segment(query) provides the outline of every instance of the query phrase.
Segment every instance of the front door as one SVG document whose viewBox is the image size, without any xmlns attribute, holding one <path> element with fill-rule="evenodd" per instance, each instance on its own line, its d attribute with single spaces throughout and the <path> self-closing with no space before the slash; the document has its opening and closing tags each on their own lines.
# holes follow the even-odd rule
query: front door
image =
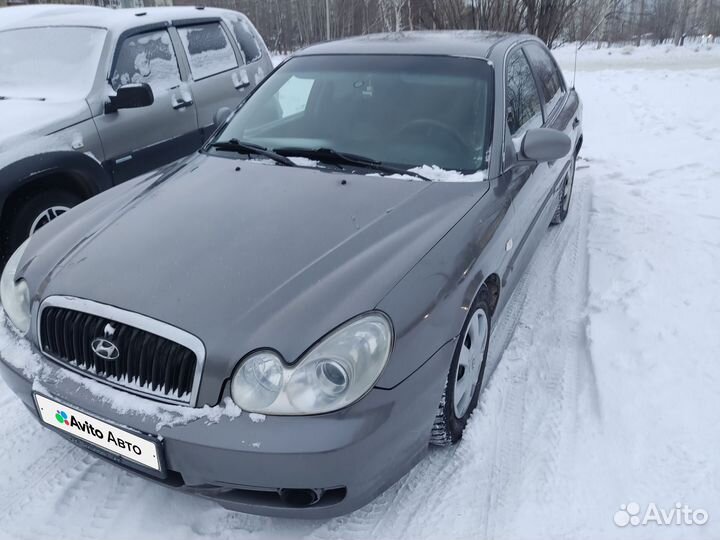
<svg viewBox="0 0 720 540">
<path fill-rule="evenodd" d="M 505 78 L 507 126 L 506 137 L 504 181 L 508 182 L 508 188 L 513 194 L 513 203 L 515 218 L 515 226 L 513 236 L 507 247 L 511 255 L 506 278 L 510 285 L 514 286 L 531 258 L 536 246 L 540 232 L 546 226 L 543 222 L 543 211 L 552 188 L 552 169 L 547 163 L 524 163 L 518 160 L 518 154 L 523 136 L 530 129 L 541 127 L 543 123 L 543 109 L 533 73 L 523 50 L 518 47 L 511 51 L 507 58 Z"/>
<path fill-rule="evenodd" d="M 153 90 L 154 102 L 151 106 L 135 109 L 125 109 L 100 115 L 96 121 L 107 159 L 106 166 L 112 172 L 114 181 L 118 183 L 171 162 L 196 150 L 201 143 L 192 91 L 188 84 L 182 80 L 176 54 L 168 31 L 164 28 L 123 37 L 118 45 L 109 82 L 114 91 L 123 85 L 135 83 L 148 83 Z"/>
</svg>

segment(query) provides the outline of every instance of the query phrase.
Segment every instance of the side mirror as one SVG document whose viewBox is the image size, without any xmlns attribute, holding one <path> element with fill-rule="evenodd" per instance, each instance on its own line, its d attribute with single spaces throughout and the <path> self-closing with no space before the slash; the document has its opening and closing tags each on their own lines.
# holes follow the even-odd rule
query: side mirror
<svg viewBox="0 0 720 540">
<path fill-rule="evenodd" d="M 540 162 L 546 162 L 558 160 L 570 154 L 572 143 L 568 135 L 558 130 L 547 128 L 535 128 L 527 131 L 522 139 L 519 155 L 522 159 Z"/>
<path fill-rule="evenodd" d="M 225 122 L 232 112 L 230 108 L 226 107 L 222 107 L 217 110 L 214 116 L 214 126 L 217 127 L 225 123 Z"/>
<path fill-rule="evenodd" d="M 126 109 L 146 107 L 154 104 L 154 96 L 151 87 L 145 83 L 140 83 L 136 84 L 130 84 L 124 85 L 118 88 L 115 95 L 110 97 L 108 102 L 105 107 L 105 112 L 108 113 L 116 112 L 121 109 Z"/>
</svg>

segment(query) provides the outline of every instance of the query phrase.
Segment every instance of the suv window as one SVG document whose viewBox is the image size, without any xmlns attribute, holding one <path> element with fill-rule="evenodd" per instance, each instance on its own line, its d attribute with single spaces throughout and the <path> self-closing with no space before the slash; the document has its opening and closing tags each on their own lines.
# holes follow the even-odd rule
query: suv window
<svg viewBox="0 0 720 540">
<path fill-rule="evenodd" d="M 194 81 L 200 80 L 234 68 L 238 67 L 237 59 L 235 53 L 225 32 L 219 23 L 207 23 L 198 25 L 182 27 L 178 29 L 183 45 L 187 53 Z"/>
<path fill-rule="evenodd" d="M 560 74 L 555 63 L 548 52 L 538 45 L 534 44 L 529 44 L 525 48 L 533 69 L 538 77 L 545 104 L 546 113 L 550 113 L 557 105 L 561 100 L 565 93 Z"/>
<path fill-rule="evenodd" d="M 261 58 L 262 54 L 260 46 L 252 29 L 246 21 L 238 17 L 232 20 L 232 29 L 236 39 L 245 58 L 245 63 L 250 63 L 258 60 Z"/>
<path fill-rule="evenodd" d="M 132 36 L 124 40 L 120 47 L 110 81 L 114 91 L 124 84 L 137 83 L 148 83 L 155 91 L 165 91 L 180 85 L 180 75 L 176 56 L 168 32 L 161 30 Z"/>
<path fill-rule="evenodd" d="M 533 75 L 527 60 L 522 50 L 518 48 L 511 52 L 507 61 L 506 98 L 507 118 L 511 136 L 542 125 L 543 121 L 539 96 Z"/>
</svg>

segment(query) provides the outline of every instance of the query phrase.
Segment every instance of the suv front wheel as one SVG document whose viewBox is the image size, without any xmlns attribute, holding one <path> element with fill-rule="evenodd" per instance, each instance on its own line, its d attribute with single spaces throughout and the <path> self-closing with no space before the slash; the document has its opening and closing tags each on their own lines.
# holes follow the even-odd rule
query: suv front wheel
<svg viewBox="0 0 720 540">
<path fill-rule="evenodd" d="M 27 194 L 13 201 L 7 209 L 2 225 L 2 252 L 5 257 L 9 257 L 20 244 L 31 235 L 57 217 L 83 201 L 77 194 L 68 191 L 57 189 L 52 189 Z"/>
</svg>

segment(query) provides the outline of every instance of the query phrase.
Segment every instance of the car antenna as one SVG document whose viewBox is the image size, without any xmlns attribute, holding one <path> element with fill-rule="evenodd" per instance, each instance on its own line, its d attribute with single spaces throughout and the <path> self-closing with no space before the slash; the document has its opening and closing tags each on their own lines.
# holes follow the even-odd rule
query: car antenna
<svg viewBox="0 0 720 540">
<path fill-rule="evenodd" d="M 616 12 L 614 10 L 614 6 L 611 6 L 610 10 L 602 16 L 596 25 L 592 28 L 588 34 L 583 40 L 576 44 L 574 56 L 574 65 L 573 74 L 572 89 L 575 89 L 576 76 L 577 68 L 577 60 L 579 49 L 583 47 L 590 38 L 601 25 L 607 20 L 611 18 L 616 16 Z"/>
</svg>

